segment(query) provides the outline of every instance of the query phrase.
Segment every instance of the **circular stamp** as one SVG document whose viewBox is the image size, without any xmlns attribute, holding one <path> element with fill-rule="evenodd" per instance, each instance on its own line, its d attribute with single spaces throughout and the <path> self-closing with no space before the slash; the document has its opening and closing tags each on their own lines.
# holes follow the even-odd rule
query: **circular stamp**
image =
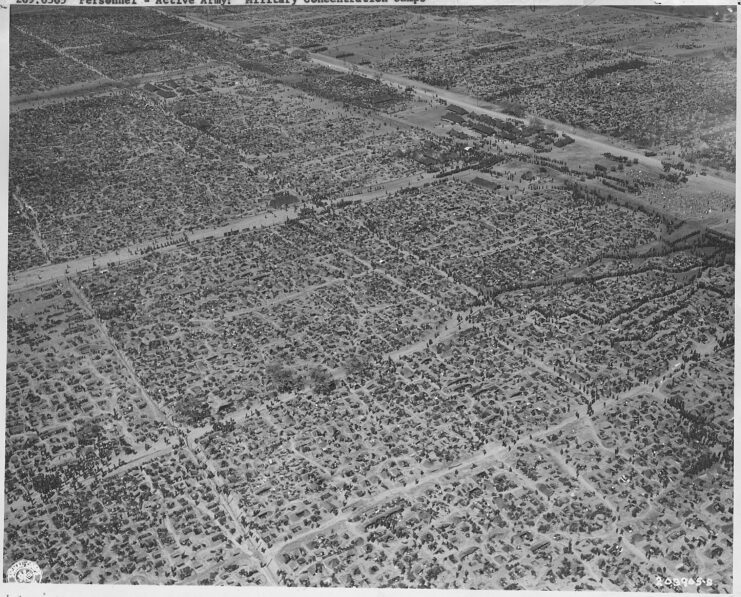
<svg viewBox="0 0 741 597">
<path fill-rule="evenodd" d="M 22 559 L 13 564 L 7 571 L 6 577 L 8 583 L 41 583 L 42 571 L 36 562 L 30 560 Z"/>
</svg>

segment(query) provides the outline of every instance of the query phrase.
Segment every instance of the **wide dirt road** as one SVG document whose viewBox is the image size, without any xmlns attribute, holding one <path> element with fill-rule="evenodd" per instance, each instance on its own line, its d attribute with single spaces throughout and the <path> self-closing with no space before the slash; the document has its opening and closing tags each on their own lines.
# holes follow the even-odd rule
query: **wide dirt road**
<svg viewBox="0 0 741 597">
<path fill-rule="evenodd" d="M 378 78 L 382 81 L 401 88 L 411 87 L 417 96 L 423 99 L 441 99 L 459 106 L 471 112 L 501 119 L 515 118 L 497 110 L 489 104 L 481 105 L 477 98 L 432 86 L 400 75 L 386 73 L 363 66 L 351 64 L 339 59 L 321 54 L 310 54 L 311 61 L 343 72 L 354 72 L 373 78 Z M 544 118 L 538 117 L 545 125 L 551 125 L 558 133 L 565 133 L 574 138 L 576 142 L 586 147 L 597 156 L 608 152 L 626 156 L 630 159 L 638 159 L 641 163 L 651 167 L 662 169 L 660 157 L 646 157 L 642 151 L 625 142 L 616 140 L 562 123 Z M 716 191 L 735 196 L 735 182 L 709 175 L 703 178 L 708 191 Z M 524 121 L 521 117 L 515 120 Z"/>
</svg>

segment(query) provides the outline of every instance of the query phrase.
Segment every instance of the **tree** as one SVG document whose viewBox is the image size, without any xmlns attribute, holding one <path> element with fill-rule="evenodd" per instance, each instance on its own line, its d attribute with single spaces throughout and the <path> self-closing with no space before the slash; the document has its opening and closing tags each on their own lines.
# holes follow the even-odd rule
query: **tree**
<svg viewBox="0 0 741 597">
<path fill-rule="evenodd" d="M 303 384 L 303 378 L 291 369 L 283 366 L 278 363 L 271 363 L 266 368 L 266 373 L 279 392 L 290 392 L 300 389 Z"/>
<path fill-rule="evenodd" d="M 345 368 L 348 374 L 354 376 L 362 376 L 367 374 L 370 370 L 371 364 L 367 356 L 352 355 L 345 364 Z"/>
<path fill-rule="evenodd" d="M 314 367 L 309 374 L 309 380 L 314 392 L 325 395 L 331 393 L 334 389 L 335 385 L 335 381 L 331 373 L 327 370 L 321 367 Z"/>
<path fill-rule="evenodd" d="M 525 115 L 525 108 L 520 104 L 515 102 L 505 101 L 500 104 L 503 112 L 510 115 L 517 117 L 521 117 Z"/>
<path fill-rule="evenodd" d="M 536 116 L 531 116 L 530 121 L 530 127 L 531 127 L 536 130 L 540 131 L 544 129 L 544 124 L 542 120 Z"/>
</svg>

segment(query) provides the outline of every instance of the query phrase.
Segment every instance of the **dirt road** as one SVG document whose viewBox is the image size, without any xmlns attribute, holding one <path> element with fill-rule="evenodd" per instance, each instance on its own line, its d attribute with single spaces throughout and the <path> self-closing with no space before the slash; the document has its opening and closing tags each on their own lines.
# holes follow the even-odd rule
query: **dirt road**
<svg viewBox="0 0 741 597">
<path fill-rule="evenodd" d="M 296 218 L 300 208 L 299 203 L 286 209 L 270 210 L 248 216 L 221 226 L 205 228 L 189 232 L 178 232 L 95 255 L 89 255 L 57 263 L 35 267 L 19 272 L 9 273 L 7 292 L 11 293 L 42 285 L 52 281 L 74 276 L 81 272 L 97 268 L 104 270 L 111 266 L 119 265 L 140 259 L 151 250 L 166 251 L 184 243 L 185 236 L 189 242 L 222 237 L 231 232 L 253 229 L 281 224 L 290 218 Z M 434 174 L 424 174 L 404 177 L 378 184 L 355 195 L 341 197 L 327 203 L 333 205 L 346 200 L 365 202 L 375 200 L 406 187 L 420 187 L 434 179 Z"/>
<path fill-rule="evenodd" d="M 385 73 L 368 67 L 351 64 L 339 59 L 321 54 L 310 54 L 310 58 L 315 63 L 346 72 L 354 72 L 373 78 L 380 77 L 381 81 L 401 89 L 411 87 L 416 95 L 424 100 L 442 100 L 459 106 L 471 112 L 501 119 L 514 119 L 524 123 L 526 119 L 514 117 L 498 110 L 489 104 L 481 105 L 480 99 L 452 91 L 441 89 L 400 75 Z M 597 156 L 607 152 L 625 156 L 631 159 L 638 159 L 641 163 L 653 168 L 662 169 L 661 157 L 646 157 L 644 152 L 623 142 L 552 120 L 538 117 L 544 124 L 551 126 L 559 133 L 566 133 L 578 143 L 592 151 Z M 735 181 L 727 180 L 709 175 L 704 177 L 704 185 L 709 191 L 713 190 L 735 196 Z"/>
</svg>

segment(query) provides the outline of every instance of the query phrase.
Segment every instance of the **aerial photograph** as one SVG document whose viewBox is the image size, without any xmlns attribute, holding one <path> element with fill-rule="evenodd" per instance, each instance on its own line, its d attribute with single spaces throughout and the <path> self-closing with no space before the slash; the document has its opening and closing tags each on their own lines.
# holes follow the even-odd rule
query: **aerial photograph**
<svg viewBox="0 0 741 597">
<path fill-rule="evenodd" d="M 64 584 L 334 587 L 705 593 L 733 594 L 734 328 L 737 4 L 710 6 L 424 6 L 414 5 L 166 6 L 151 1 L 146 7 L 10 6 L 8 110 L 7 255 L 3 581 Z"/>
</svg>

